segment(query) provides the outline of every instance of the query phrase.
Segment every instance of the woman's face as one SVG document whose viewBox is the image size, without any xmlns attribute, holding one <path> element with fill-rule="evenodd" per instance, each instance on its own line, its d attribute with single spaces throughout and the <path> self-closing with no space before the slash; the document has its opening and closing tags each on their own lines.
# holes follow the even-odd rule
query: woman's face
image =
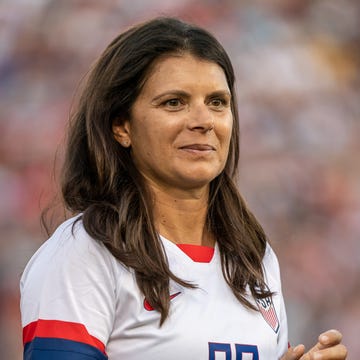
<svg viewBox="0 0 360 360">
<path fill-rule="evenodd" d="M 231 96 L 224 72 L 220 66 L 215 63 L 202 60 L 187 54 L 182 56 L 170 56 L 159 59 L 153 66 L 141 92 L 133 105 L 130 119 L 126 119 L 122 124 L 113 126 L 115 137 L 123 146 L 131 146 L 131 155 L 137 168 L 152 185 L 168 190 L 191 189 L 201 188 L 208 185 L 223 169 L 227 160 L 232 129 L 233 119 L 231 108 Z"/>
</svg>

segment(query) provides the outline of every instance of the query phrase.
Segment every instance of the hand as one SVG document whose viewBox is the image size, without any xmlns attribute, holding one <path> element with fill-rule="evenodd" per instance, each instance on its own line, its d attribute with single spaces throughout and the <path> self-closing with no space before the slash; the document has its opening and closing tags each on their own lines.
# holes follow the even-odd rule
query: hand
<svg viewBox="0 0 360 360">
<path fill-rule="evenodd" d="M 280 360 L 342 360 L 346 359 L 347 354 L 347 350 L 345 346 L 341 343 L 342 335 L 339 331 L 335 330 L 329 330 L 319 336 L 317 344 L 311 349 L 305 353 L 305 349 L 304 345 L 299 345 L 294 348 L 289 348 L 287 352 Z"/>
</svg>

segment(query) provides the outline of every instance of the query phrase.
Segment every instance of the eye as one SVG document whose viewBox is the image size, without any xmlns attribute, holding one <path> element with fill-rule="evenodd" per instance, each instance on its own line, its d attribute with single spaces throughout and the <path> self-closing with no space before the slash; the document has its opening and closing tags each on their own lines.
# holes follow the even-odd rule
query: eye
<svg viewBox="0 0 360 360">
<path fill-rule="evenodd" d="M 217 107 L 224 105 L 224 103 L 223 99 L 216 98 L 218 99 L 212 99 L 211 101 L 211 105 Z"/>
<path fill-rule="evenodd" d="M 171 111 L 176 111 L 182 109 L 183 105 L 184 107 L 184 102 L 179 98 L 172 98 L 163 102 L 162 105 L 163 106 L 168 110 Z"/>
<path fill-rule="evenodd" d="M 219 97 L 214 98 L 210 99 L 209 104 L 210 106 L 216 110 L 221 110 L 226 107 L 228 107 L 229 102 L 227 99 Z"/>
<path fill-rule="evenodd" d="M 169 99 L 171 100 L 167 100 L 165 103 L 167 106 L 172 107 L 176 107 L 181 105 L 181 103 L 180 99 Z"/>
</svg>

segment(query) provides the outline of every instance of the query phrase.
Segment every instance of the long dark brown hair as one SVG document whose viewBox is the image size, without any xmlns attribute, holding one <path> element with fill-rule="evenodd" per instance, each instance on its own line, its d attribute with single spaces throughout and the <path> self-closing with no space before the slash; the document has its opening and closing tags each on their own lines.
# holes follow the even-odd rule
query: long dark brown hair
<svg viewBox="0 0 360 360">
<path fill-rule="evenodd" d="M 76 110 L 71 117 L 61 183 L 63 199 L 66 207 L 74 214 L 79 214 L 87 233 L 106 247 L 120 262 L 134 271 L 139 288 L 152 306 L 161 313 L 161 324 L 169 314 L 169 279 L 188 287 L 195 286 L 179 278 L 170 271 L 166 256 L 154 224 L 151 193 L 139 171 L 134 165 L 129 149 L 120 146 L 112 132 L 112 124 L 122 118 L 130 119 L 132 106 L 140 93 L 155 60 L 164 55 L 189 53 L 199 58 L 218 64 L 224 71 L 232 96 L 233 127 L 228 158 L 224 170 L 211 182 L 206 225 L 215 237 L 220 251 L 223 274 L 226 281 L 239 301 L 249 308 L 256 308 L 246 297 L 247 285 L 254 298 L 263 298 L 272 295 L 265 284 L 262 263 L 267 241 L 262 228 L 247 207 L 236 186 L 236 178 L 239 156 L 239 126 L 234 83 L 235 79 L 232 65 L 223 47 L 210 33 L 198 27 L 173 18 L 157 18 L 133 27 L 122 33 L 110 43 L 91 70 L 83 87 Z"/>
</svg>

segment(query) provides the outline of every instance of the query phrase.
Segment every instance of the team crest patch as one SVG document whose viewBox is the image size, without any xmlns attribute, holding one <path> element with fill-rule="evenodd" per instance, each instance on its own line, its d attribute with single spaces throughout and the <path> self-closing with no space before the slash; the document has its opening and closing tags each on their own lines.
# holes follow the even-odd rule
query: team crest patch
<svg viewBox="0 0 360 360">
<path fill-rule="evenodd" d="M 273 330 L 276 334 L 279 330 L 280 324 L 278 318 L 275 308 L 272 301 L 271 297 L 266 297 L 268 298 L 261 299 L 257 299 L 256 301 L 259 309 L 263 317 L 268 324 Z"/>
</svg>

